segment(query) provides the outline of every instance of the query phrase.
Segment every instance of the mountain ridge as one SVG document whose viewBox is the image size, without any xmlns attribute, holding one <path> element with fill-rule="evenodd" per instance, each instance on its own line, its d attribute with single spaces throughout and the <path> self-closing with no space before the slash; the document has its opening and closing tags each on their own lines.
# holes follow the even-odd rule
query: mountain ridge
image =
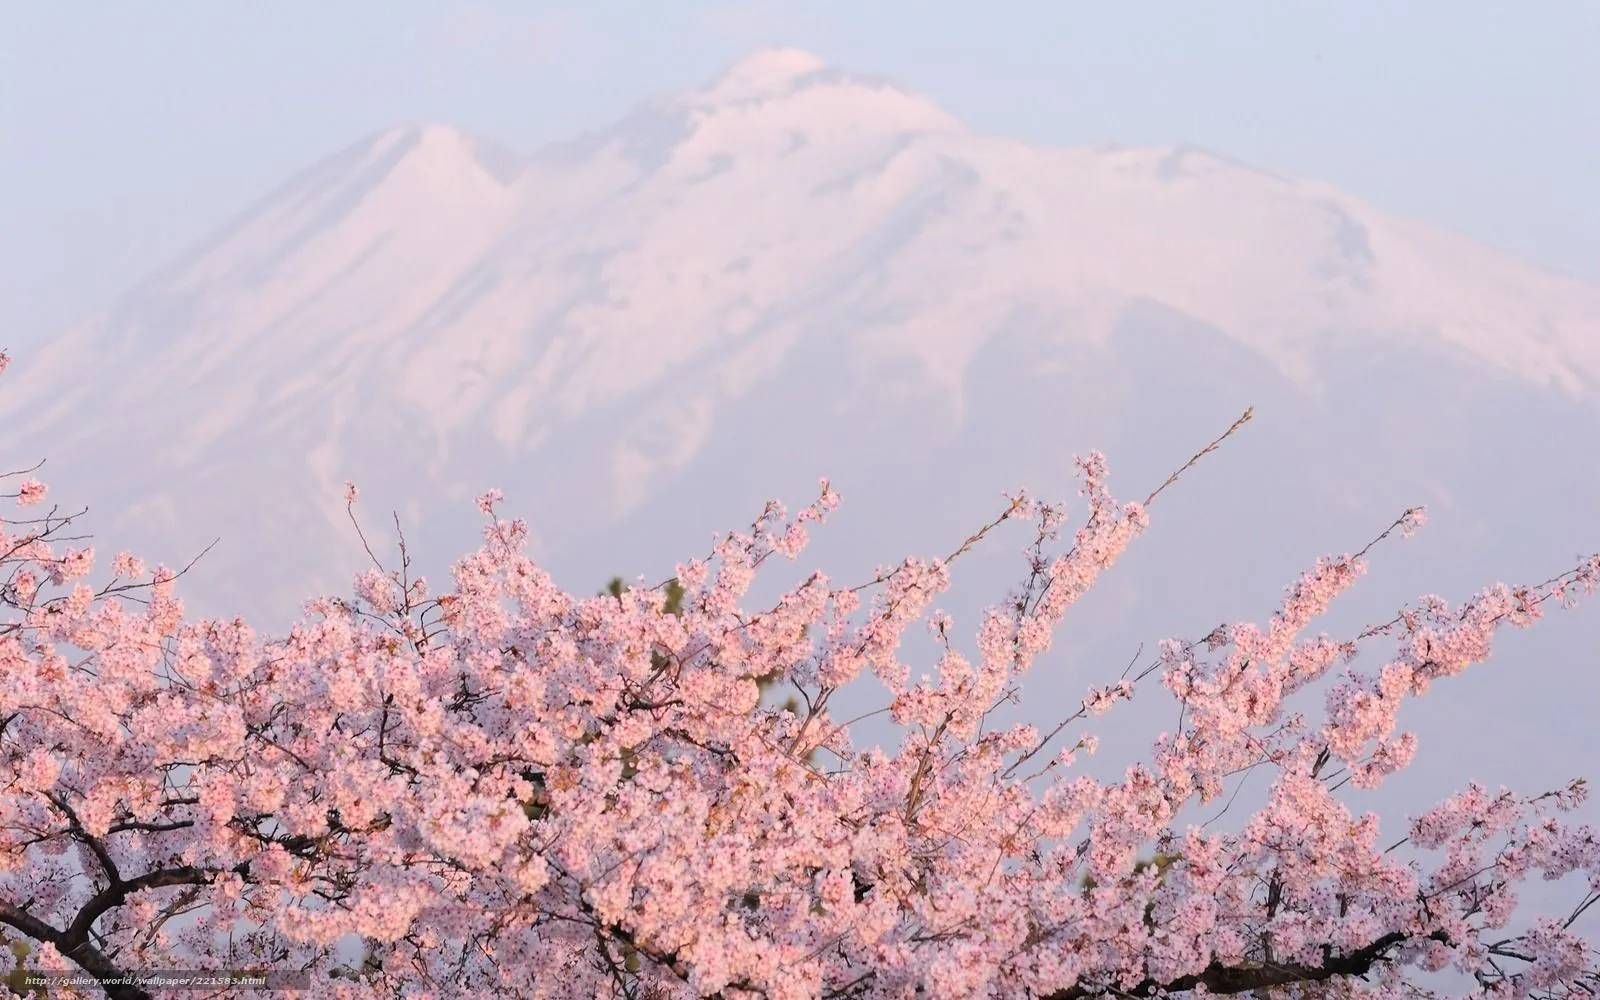
<svg viewBox="0 0 1600 1000">
<path fill-rule="evenodd" d="M 112 524 L 167 549 L 187 549 L 243 511 L 350 555 L 339 497 L 346 477 L 387 489 L 399 509 L 434 512 L 528 466 L 553 467 L 573 485 L 525 484 L 574 521 L 574 539 L 651 507 L 728 433 L 773 436 L 745 415 L 787 384 L 810 386 L 794 402 L 833 422 L 819 456 L 871 416 L 927 440 L 996 421 L 1003 398 L 974 382 L 976 368 L 1003 343 L 1021 344 L 1017 392 L 1097 393 L 1128 348 L 1126 329 L 1169 315 L 1198 343 L 1234 343 L 1308 400 L 1338 401 L 1329 358 L 1392 353 L 1441 372 L 1431 393 L 1457 393 L 1442 378 L 1557 392 L 1592 414 L 1600 375 L 1600 287 L 1554 275 L 1436 229 L 1391 216 L 1325 184 L 1259 171 L 1191 147 L 1037 150 L 1003 137 L 978 135 L 913 92 L 834 69 L 804 52 L 755 53 L 703 88 L 647 101 L 631 116 L 571 144 L 521 156 L 444 125 L 412 124 L 382 131 L 305 170 L 196 250 L 15 366 L 0 394 L 0 413 L 20 443 L 84 470 L 75 486 L 126 502 Z"/>
</svg>

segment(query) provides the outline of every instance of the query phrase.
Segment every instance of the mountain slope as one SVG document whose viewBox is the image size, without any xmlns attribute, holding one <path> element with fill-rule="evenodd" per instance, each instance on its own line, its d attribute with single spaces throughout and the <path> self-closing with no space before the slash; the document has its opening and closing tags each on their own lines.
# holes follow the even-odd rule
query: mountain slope
<svg viewBox="0 0 1600 1000">
<path fill-rule="evenodd" d="M 103 511 L 98 530 L 175 561 L 220 534 L 225 542 L 198 572 L 201 608 L 226 611 L 342 586 L 357 551 L 337 496 L 346 477 L 437 535 L 440 550 L 469 540 L 460 511 L 478 488 L 499 483 L 536 521 L 544 554 L 575 574 L 659 566 L 662 517 L 687 518 L 697 540 L 766 495 L 824 472 L 854 472 L 859 493 L 884 497 L 887 453 L 926 456 L 968 440 L 968 462 L 993 470 L 982 497 L 1026 479 L 1062 484 L 1067 451 L 1121 441 L 1136 469 L 1149 473 L 1215 427 L 1249 403 L 1278 398 L 1285 456 L 1271 475 L 1319 485 L 1334 510 L 1367 509 L 1305 454 L 1389 449 L 1398 478 L 1449 499 L 1470 461 L 1444 441 L 1483 416 L 1487 397 L 1514 415 L 1533 400 L 1592 433 L 1600 374 L 1600 287 L 1543 271 L 1451 235 L 1387 214 L 1320 183 L 1265 174 L 1195 149 L 1042 150 L 972 132 L 918 94 L 832 69 L 804 52 L 756 52 L 700 91 L 654 100 L 612 128 L 521 158 L 438 124 L 392 129 L 307 170 L 209 242 L 20 364 L 0 393 L 8 456 L 50 455 L 60 485 Z M 1340 408 L 1374 384 L 1374 364 L 1393 385 L 1352 414 Z M 1129 380 L 1133 370 L 1147 383 L 1176 380 L 1161 403 Z M 1040 428 L 1019 436 L 1012 415 L 1026 399 Z M 1174 404 L 1189 409 L 1158 426 L 1140 417 Z M 1420 460 L 1405 450 L 1415 435 L 1431 441 Z M 613 552 L 597 540 L 624 538 L 639 549 Z M 935 504 L 934 518 L 977 514 Z"/>
</svg>

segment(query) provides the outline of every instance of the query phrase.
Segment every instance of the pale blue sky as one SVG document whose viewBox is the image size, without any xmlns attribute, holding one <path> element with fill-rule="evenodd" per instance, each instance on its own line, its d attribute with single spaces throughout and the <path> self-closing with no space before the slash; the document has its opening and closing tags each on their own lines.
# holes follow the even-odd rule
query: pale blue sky
<svg viewBox="0 0 1600 1000">
<path fill-rule="evenodd" d="M 773 43 L 799 45 L 847 68 L 886 76 L 927 94 L 977 128 L 1045 145 L 1191 142 L 1263 167 L 1322 178 L 1395 210 L 1428 219 L 1556 268 L 1600 277 L 1600 5 L 1588 0 L 1311 3 L 1297 2 L 1123 3 L 842 0 L 838 2 L 422 2 L 71 2 L 0 0 L 0 341 L 17 347 L 81 317 L 313 161 L 386 126 L 416 120 L 442 120 L 523 150 L 604 125 L 650 94 L 697 85 L 752 47 Z"/>
</svg>

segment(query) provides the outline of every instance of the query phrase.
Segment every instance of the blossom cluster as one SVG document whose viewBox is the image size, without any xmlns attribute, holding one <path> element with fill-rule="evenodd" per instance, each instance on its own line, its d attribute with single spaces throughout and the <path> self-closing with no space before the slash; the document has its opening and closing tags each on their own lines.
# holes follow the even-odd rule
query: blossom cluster
<svg viewBox="0 0 1600 1000">
<path fill-rule="evenodd" d="M 1267 622 L 1230 625 L 1196 641 L 1169 640 L 1146 673 L 1091 687 L 1078 713 L 1053 731 L 989 725 L 991 713 L 1049 647 L 1055 627 L 1149 523 L 1145 505 L 1116 502 L 1098 454 L 1079 463 L 1087 514 L 1065 552 L 1051 556 L 1068 508 L 1016 496 L 995 522 L 1031 520 L 1036 530 L 1022 583 L 979 621 L 971 657 L 950 639 L 956 623 L 933 607 L 961 553 L 884 568 L 869 585 L 840 587 L 816 573 L 759 611 L 742 607 L 753 579 L 774 554 L 793 559 L 839 501 L 829 486 L 793 517 L 772 502 L 751 527 L 677 569 L 683 607 L 668 614 L 662 586 L 582 599 L 562 592 L 524 552 L 528 526 L 497 514 L 498 493 L 483 496 L 484 540 L 437 596 L 406 567 L 361 576 L 354 600 L 316 599 L 289 635 L 262 637 L 241 620 L 188 620 L 176 595 L 177 573 L 118 554 L 109 584 L 90 586 L 95 553 L 56 542 L 69 519 L 52 512 L 0 522 L 0 931 L 27 945 L 30 968 L 307 968 L 326 997 L 978 998 L 1227 993 L 1290 987 L 1390 998 L 1423 993 L 1423 974 L 1455 971 L 1474 993 L 1500 998 L 1594 996 L 1596 959 L 1574 922 L 1600 895 L 1600 838 L 1564 820 L 1585 786 L 1530 796 L 1472 786 L 1410 818 L 1404 858 L 1383 841 L 1377 815 L 1352 813 L 1337 789 L 1375 786 L 1412 760 L 1418 741 L 1395 730 L 1398 705 L 1487 657 L 1499 628 L 1532 624 L 1547 599 L 1569 602 L 1600 583 L 1600 556 L 1536 588 L 1489 587 L 1456 608 L 1429 596 L 1353 641 L 1304 632 L 1366 569 L 1363 555 L 1324 558 L 1300 578 Z M 1183 723 L 1114 782 L 1071 773 L 1094 734 L 1052 751 L 1067 726 L 1115 708 L 1151 673 L 1183 707 Z M 1187 806 L 1223 795 L 1234 775 L 1259 766 L 1273 775 L 1265 805 L 1233 833 L 1180 824 Z M 831 707 L 837 691 L 872 676 L 902 737 L 894 748 L 860 747 Z M 1517 922 L 1520 883 L 1573 876 L 1582 883 L 1575 914 Z M 919 620 L 944 640 L 935 678 L 912 683 L 899 640 Z M 801 694 L 791 711 L 763 704 L 755 677 L 775 677 Z M 1317 683 L 1326 689 L 1320 722 L 1287 711 L 1287 698 Z M 1365 673 L 1349 666 L 1376 637 L 1397 636 L 1395 655 Z M 36 510 L 46 490 L 29 477 L 8 495 Z"/>
</svg>

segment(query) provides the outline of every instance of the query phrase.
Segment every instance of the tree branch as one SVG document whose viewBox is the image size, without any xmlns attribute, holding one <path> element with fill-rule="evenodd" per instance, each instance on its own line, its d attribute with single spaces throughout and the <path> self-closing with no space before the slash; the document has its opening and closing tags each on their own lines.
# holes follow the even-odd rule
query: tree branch
<svg viewBox="0 0 1600 1000">
<path fill-rule="evenodd" d="M 1043 1000 L 1085 1000 L 1114 993 L 1136 997 L 1145 997 L 1190 990 L 1202 985 L 1211 993 L 1228 995 L 1273 987 L 1325 981 L 1337 977 L 1364 976 L 1396 946 L 1408 940 L 1409 935 L 1402 932 L 1392 932 L 1346 955 L 1328 958 L 1322 965 L 1309 966 L 1292 963 L 1268 963 L 1246 966 L 1228 966 L 1214 962 L 1199 973 L 1162 983 L 1148 979 L 1125 991 L 1108 985 L 1091 986 L 1082 984 L 1049 995 Z M 1447 941 L 1442 931 L 1428 936 L 1434 940 Z"/>
<path fill-rule="evenodd" d="M 69 943 L 67 934 L 12 904 L 0 901 L 0 924 L 8 925 L 34 940 L 51 944 L 64 956 L 69 958 L 87 973 L 104 981 L 126 979 L 126 973 L 85 938 L 74 945 Z M 127 983 L 107 982 L 103 988 L 109 1000 L 152 1000 L 147 992 Z"/>
</svg>

